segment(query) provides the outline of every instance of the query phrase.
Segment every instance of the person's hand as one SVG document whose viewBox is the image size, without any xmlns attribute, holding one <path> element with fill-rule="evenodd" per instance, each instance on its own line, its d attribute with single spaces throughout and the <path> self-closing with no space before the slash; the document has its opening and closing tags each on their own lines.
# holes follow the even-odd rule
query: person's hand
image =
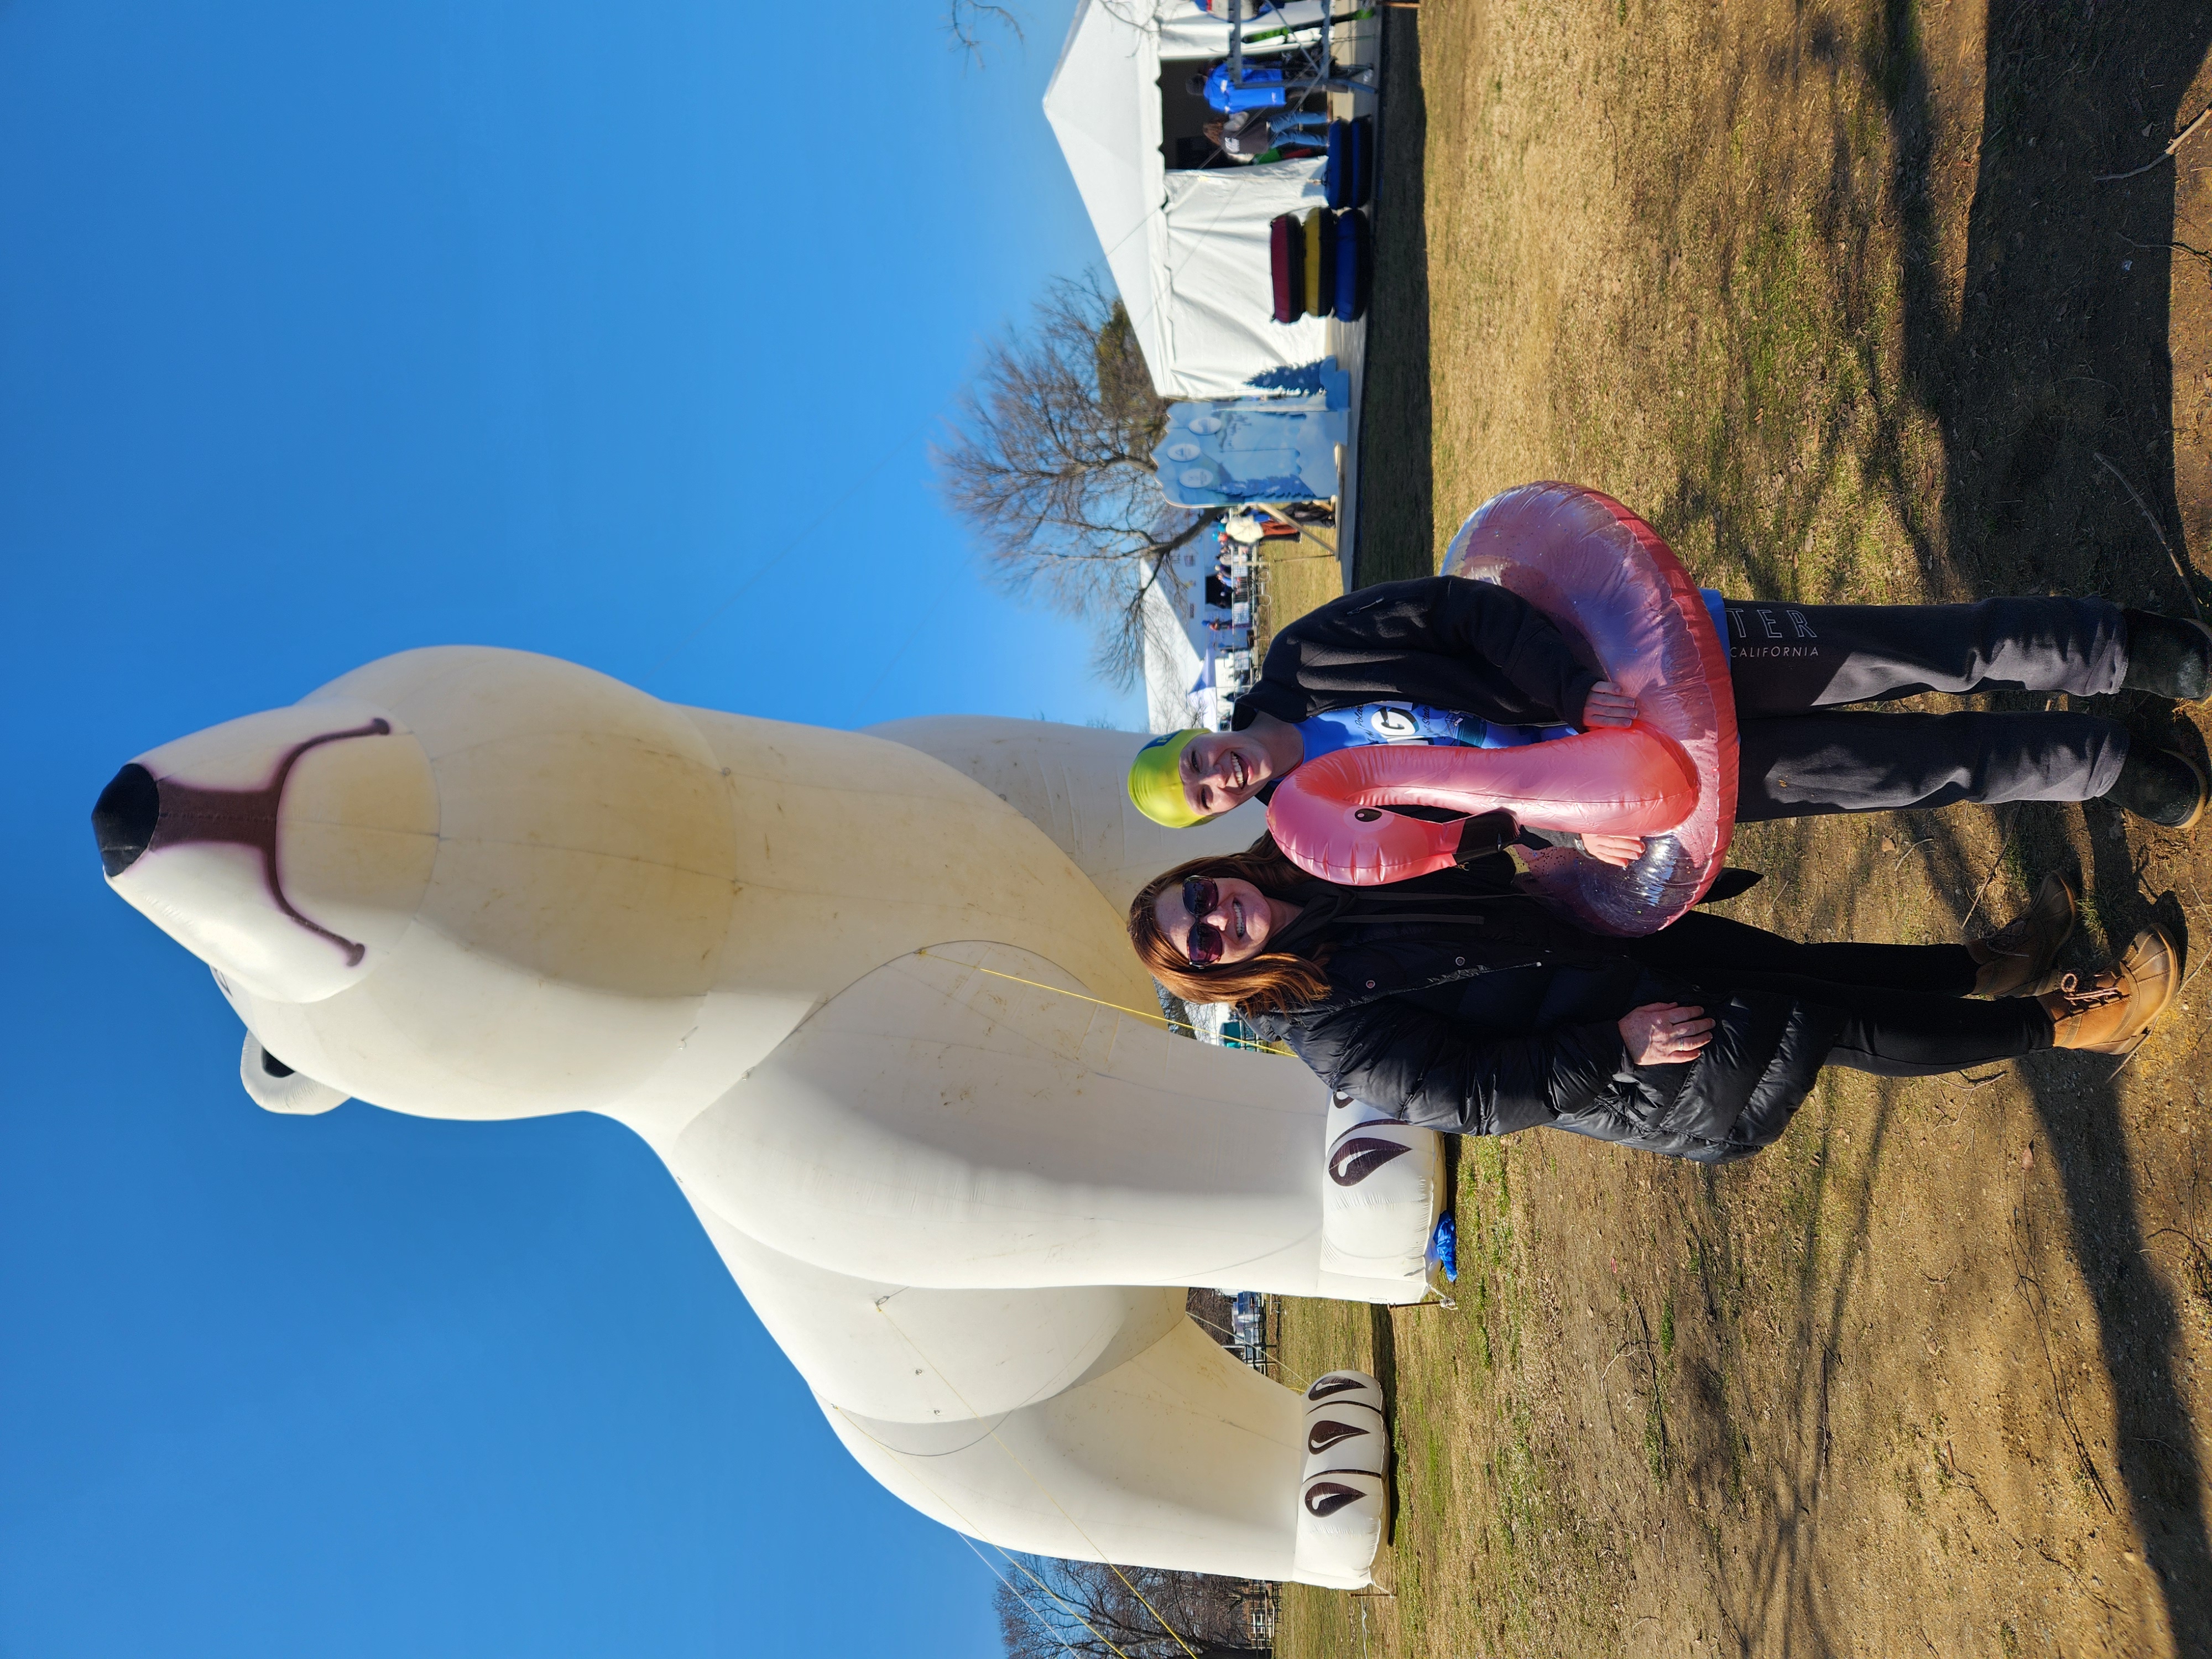
<svg viewBox="0 0 2212 1659">
<path fill-rule="evenodd" d="M 1583 851 L 1592 858 L 1617 867 L 1627 867 L 1644 854 L 1644 843 L 1641 837 L 1583 833 L 1580 838 Z"/>
<path fill-rule="evenodd" d="M 1620 1020 L 1619 1028 L 1631 1061 L 1638 1066 L 1677 1064 L 1690 1061 L 1710 1041 L 1715 1021 L 1702 1017 L 1702 1008 L 1662 1002 L 1638 1007 Z"/>
<path fill-rule="evenodd" d="M 1607 727 L 1627 727 L 1633 724 L 1638 714 L 1635 699 L 1622 693 L 1615 683 L 1607 680 L 1598 682 L 1589 694 L 1582 717 L 1582 724 L 1587 729 Z"/>
</svg>

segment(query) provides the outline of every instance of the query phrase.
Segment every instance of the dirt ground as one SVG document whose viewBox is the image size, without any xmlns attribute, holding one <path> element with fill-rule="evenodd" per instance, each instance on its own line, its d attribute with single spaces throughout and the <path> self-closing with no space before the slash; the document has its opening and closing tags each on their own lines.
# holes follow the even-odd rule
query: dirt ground
<svg viewBox="0 0 2212 1659">
<path fill-rule="evenodd" d="M 1390 14 L 1376 295 L 1363 441 L 1362 582 L 1429 571 L 1458 519 L 1500 487 L 1541 477 L 1596 483 L 1650 517 L 1702 580 L 1735 596 L 1911 602 L 2008 592 L 2082 592 L 2174 611 L 2205 601 L 2212 555 L 2212 121 L 2160 164 L 2127 179 L 2212 100 L 2212 6 L 2106 0 L 1972 4 L 1431 0 Z M 2058 1054 L 1921 1083 L 1831 1074 L 1775 1149 L 1717 1173 L 1544 1133 L 1467 1147 L 1458 1176 L 1464 1268 L 1453 1310 L 1292 1304 L 1284 1322 L 1294 1380 L 1344 1362 L 1372 1365 L 1395 1395 L 1399 1522 L 1373 1596 L 1287 1589 L 1279 1647 L 1288 1659 L 1321 1655 L 2211 1653 L 2212 1166 L 2206 979 L 2129 1062 Z M 2212 828 L 2172 836 L 2094 803 L 1847 819 L 1747 830 L 1731 860 L 1769 873 L 1729 914 L 1809 939 L 1946 939 L 2010 915 L 2047 869 L 2078 870 L 2088 900 L 2066 964 L 2087 967 L 2154 915 L 2202 951 L 2212 938 Z M 2139 731 L 2203 755 L 2212 709 L 2169 712 L 2130 696 L 2102 701 Z"/>
</svg>

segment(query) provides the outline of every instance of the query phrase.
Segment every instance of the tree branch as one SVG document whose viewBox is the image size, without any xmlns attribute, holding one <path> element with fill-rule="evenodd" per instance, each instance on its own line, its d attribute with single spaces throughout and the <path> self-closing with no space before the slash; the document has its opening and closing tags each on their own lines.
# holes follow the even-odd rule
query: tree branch
<svg viewBox="0 0 2212 1659">
<path fill-rule="evenodd" d="M 945 25 L 952 46 L 964 53 L 978 68 L 988 67 L 983 47 L 983 30 L 986 23 L 1010 33 L 1018 46 L 1025 44 L 1025 35 L 1017 15 L 1010 8 L 985 0 L 948 0 Z"/>
<path fill-rule="evenodd" d="M 1218 508 L 1198 513 L 1170 505 L 1161 490 L 1151 453 L 1166 428 L 1167 403 L 1155 390 L 1125 308 L 1094 277 L 1054 283 L 1038 301 L 1026 330 L 991 343 L 934 458 L 943 498 L 973 534 L 989 574 L 1006 591 L 1032 595 L 1064 613 L 1091 618 L 1097 633 L 1100 672 L 1110 681 L 1127 685 L 1140 672 L 1144 640 L 1139 606 L 1152 584 L 1176 581 L 1166 561 L 1220 517 Z"/>
</svg>

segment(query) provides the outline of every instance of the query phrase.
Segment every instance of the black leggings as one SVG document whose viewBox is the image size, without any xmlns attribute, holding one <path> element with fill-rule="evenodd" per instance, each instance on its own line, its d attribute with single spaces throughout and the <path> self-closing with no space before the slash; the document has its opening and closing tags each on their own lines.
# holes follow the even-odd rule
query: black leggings
<svg viewBox="0 0 2212 1659">
<path fill-rule="evenodd" d="M 1658 934 L 1624 942 L 1629 954 L 1652 968 L 1690 981 L 1716 997 L 1743 992 L 1783 995 L 1837 1012 L 1841 1023 L 1826 1062 L 1883 1076 L 1911 1077 L 1939 1074 L 2047 1048 L 2051 1045 L 2052 1020 L 2034 999 L 1969 1000 L 1978 968 L 1965 946 L 1802 943 L 1702 910 L 1696 910 Z"/>
</svg>

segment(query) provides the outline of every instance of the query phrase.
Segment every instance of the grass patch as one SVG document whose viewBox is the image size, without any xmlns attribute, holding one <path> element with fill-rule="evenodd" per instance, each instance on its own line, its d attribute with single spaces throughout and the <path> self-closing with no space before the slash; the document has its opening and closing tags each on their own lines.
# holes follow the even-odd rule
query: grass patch
<svg viewBox="0 0 2212 1659">
<path fill-rule="evenodd" d="M 1700 582 L 1741 597 L 1913 603 L 2014 592 L 2070 592 L 2185 610 L 2166 556 L 2094 458 L 2121 455 L 2200 568 L 2212 564 L 2212 294 L 2189 256 L 2115 251 L 2148 205 L 2091 178 L 2142 160 L 2212 96 L 2198 13 L 2157 0 L 2113 15 L 2073 0 L 2012 10 L 1992 41 L 1979 8 L 1758 0 L 1726 7 L 1630 9 L 1620 0 L 1499 0 L 1391 14 L 1390 141 L 1418 137 L 1420 189 L 1377 208 L 1378 273 L 1423 302 L 1417 327 L 1377 288 L 1362 458 L 1361 583 L 1430 573 L 1465 514 L 1504 487 L 1547 477 L 1601 486 L 1653 521 Z M 2199 987 L 2124 1073 L 2047 1055 L 1966 1079 L 1887 1081 L 1832 1072 L 1776 1149 L 1723 1170 L 1698 1170 L 1542 1132 L 1462 1149 L 1458 1308 L 1390 1313 L 1401 1512 L 1372 1601 L 1289 1589 L 1279 1650 L 1285 1657 L 1855 1650 L 2175 1652 L 2174 1631 L 2203 1627 L 2205 1484 L 2142 1474 L 2117 1518 L 2082 1481 L 2065 1413 L 2124 1466 L 2130 1432 L 2194 1444 L 2212 1371 L 2212 1268 L 2201 1268 L 2206 997 Z M 1741 827 L 1731 860 L 1771 876 L 1727 914 L 1813 940 L 1948 941 L 2005 921 L 2051 869 L 2078 864 L 2087 879 L 2074 967 L 2127 937 L 2166 892 L 2168 925 L 2212 926 L 2206 839 L 2146 836 L 2106 809 L 2031 807 Z M 1307 1375 L 1373 1353 L 1369 1314 L 1296 1304 L 1285 1331 Z M 2170 175 L 2193 247 L 2212 233 L 2212 177 Z M 2123 289 L 2122 256 L 2165 286 Z"/>
<path fill-rule="evenodd" d="M 1327 544 L 1311 536 L 1269 539 L 1262 544 L 1254 616 L 1254 647 L 1256 662 L 1278 629 L 1343 592 L 1341 569 L 1334 550 L 1333 532 L 1323 531 Z"/>
</svg>

